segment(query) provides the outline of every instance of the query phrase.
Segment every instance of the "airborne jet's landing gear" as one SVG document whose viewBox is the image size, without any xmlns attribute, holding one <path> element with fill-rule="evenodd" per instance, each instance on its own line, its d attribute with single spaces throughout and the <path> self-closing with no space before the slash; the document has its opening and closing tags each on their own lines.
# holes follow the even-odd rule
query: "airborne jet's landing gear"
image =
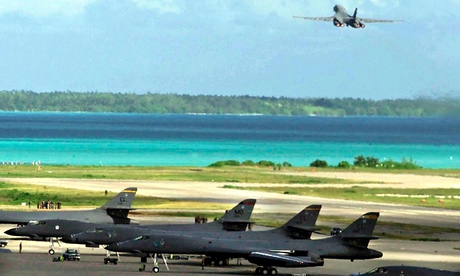
<svg viewBox="0 0 460 276">
<path fill-rule="evenodd" d="M 50 237 L 49 239 L 50 245 L 49 243 L 50 250 L 49 248 L 48 253 L 49 255 L 53 255 L 55 254 L 54 245 L 54 239 L 56 239 L 56 241 L 61 249 L 62 249 L 62 246 L 58 238 L 56 238 Z"/>
<path fill-rule="evenodd" d="M 278 273 L 277 269 L 273 267 L 257 267 L 255 272 L 256 272 L 257 275 L 277 275 Z"/>
</svg>

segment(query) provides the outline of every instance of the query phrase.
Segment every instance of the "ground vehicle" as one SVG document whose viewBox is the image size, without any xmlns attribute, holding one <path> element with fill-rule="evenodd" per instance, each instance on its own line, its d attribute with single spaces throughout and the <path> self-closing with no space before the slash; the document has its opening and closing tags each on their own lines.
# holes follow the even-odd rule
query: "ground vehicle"
<svg viewBox="0 0 460 276">
<path fill-rule="evenodd" d="M 341 233 L 342 232 L 341 228 L 334 227 L 334 229 L 333 227 L 330 231 L 330 235 L 332 236 L 335 236 Z"/>
<path fill-rule="evenodd" d="M 104 264 L 113 263 L 115 266 L 118 263 L 119 259 L 117 258 L 105 257 L 104 260 Z"/>
<path fill-rule="evenodd" d="M 67 248 L 63 255 L 64 260 L 75 260 L 80 261 L 80 255 L 77 249 L 71 249 Z"/>
<path fill-rule="evenodd" d="M 0 247 L 3 247 L 7 246 L 8 242 L 7 240 L 0 240 Z"/>
</svg>

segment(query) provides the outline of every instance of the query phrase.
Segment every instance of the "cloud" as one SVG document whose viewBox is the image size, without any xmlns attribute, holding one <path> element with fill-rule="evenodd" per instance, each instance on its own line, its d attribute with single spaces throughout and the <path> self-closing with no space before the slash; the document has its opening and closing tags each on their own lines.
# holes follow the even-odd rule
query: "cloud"
<svg viewBox="0 0 460 276">
<path fill-rule="evenodd" d="M 99 0 L 77 0 L 79 1 L 71 0 L 17 0 L 13 1 L 9 0 L 0 0 L 0 15 L 11 14 L 21 14 L 30 17 L 41 18 L 45 18 L 54 15 L 62 15 L 68 17 L 73 17 L 82 14 L 87 6 Z"/>
<path fill-rule="evenodd" d="M 143 9 L 148 9 L 155 10 L 161 13 L 173 13 L 178 14 L 183 12 L 184 8 L 185 5 L 183 1 L 165 0 L 131 0 L 132 2 L 136 4 L 138 8 Z"/>
</svg>

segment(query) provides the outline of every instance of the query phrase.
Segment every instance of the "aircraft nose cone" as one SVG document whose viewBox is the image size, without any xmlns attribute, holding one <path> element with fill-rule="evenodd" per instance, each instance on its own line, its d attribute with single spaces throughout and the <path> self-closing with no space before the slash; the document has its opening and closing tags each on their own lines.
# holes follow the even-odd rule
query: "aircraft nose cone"
<svg viewBox="0 0 460 276">
<path fill-rule="evenodd" d="M 10 229 L 4 232 L 4 233 L 8 235 L 17 236 L 18 234 L 18 232 L 16 228 L 11 228 L 13 229 Z"/>
</svg>

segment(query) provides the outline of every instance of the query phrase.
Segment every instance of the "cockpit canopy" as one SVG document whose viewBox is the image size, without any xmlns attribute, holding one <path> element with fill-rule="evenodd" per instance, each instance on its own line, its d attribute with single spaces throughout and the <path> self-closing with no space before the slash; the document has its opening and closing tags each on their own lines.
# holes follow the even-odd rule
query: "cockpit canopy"
<svg viewBox="0 0 460 276">
<path fill-rule="evenodd" d="M 345 8 L 341 5 L 335 5 L 333 9 L 333 11 L 337 13 L 337 12 L 341 11 L 345 11 Z"/>
</svg>

